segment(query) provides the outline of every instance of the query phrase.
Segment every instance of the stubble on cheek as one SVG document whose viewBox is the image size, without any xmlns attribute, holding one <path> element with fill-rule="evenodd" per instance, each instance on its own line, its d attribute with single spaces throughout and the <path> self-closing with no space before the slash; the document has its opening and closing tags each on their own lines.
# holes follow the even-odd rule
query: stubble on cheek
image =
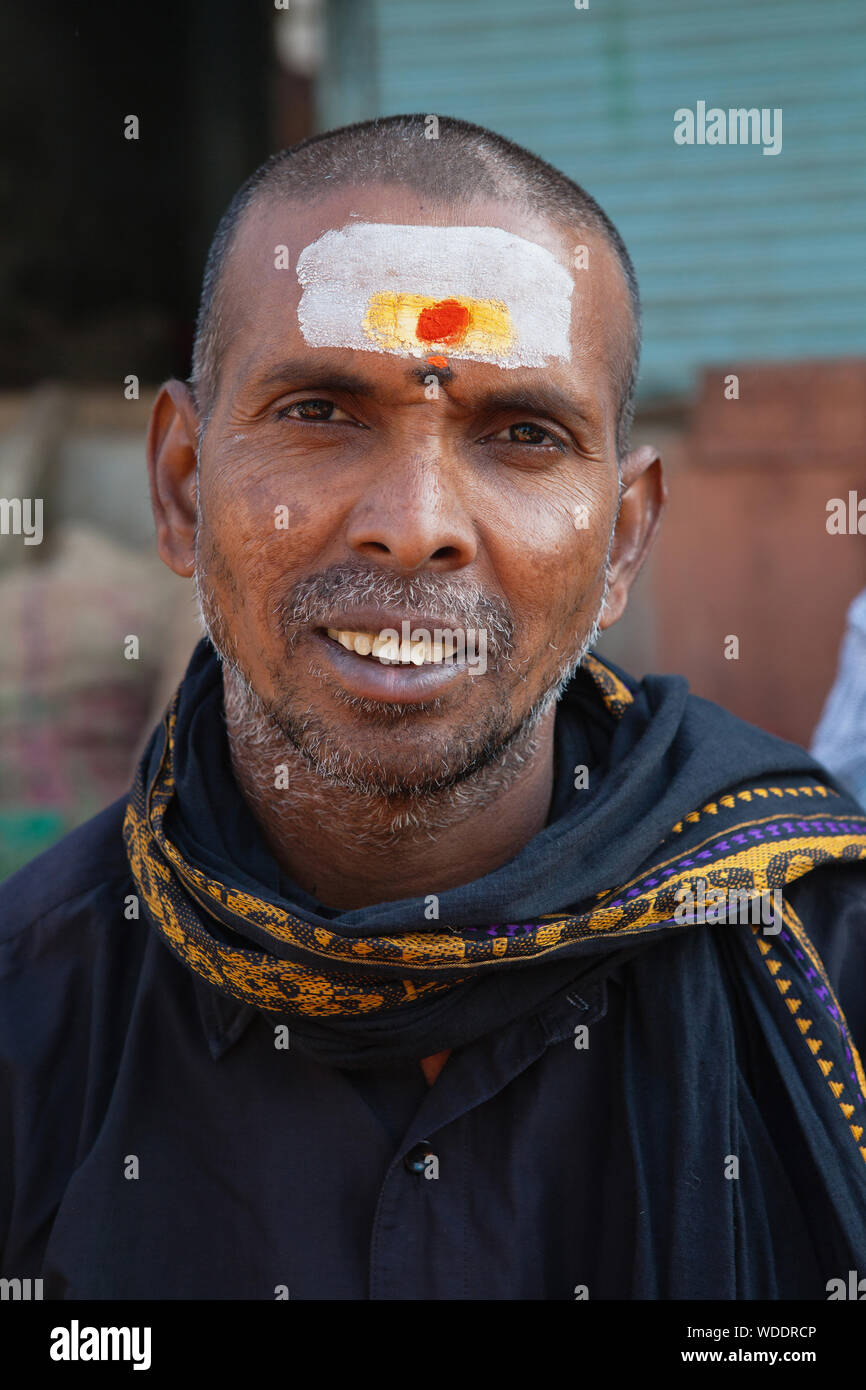
<svg viewBox="0 0 866 1390">
<path fill-rule="evenodd" d="M 195 531 L 195 564 L 194 575 L 196 594 L 204 624 L 213 644 L 221 655 L 234 664 L 240 663 L 235 634 L 226 617 L 228 613 L 237 618 L 242 608 L 241 593 L 233 570 L 210 529 L 198 516 Z"/>
</svg>

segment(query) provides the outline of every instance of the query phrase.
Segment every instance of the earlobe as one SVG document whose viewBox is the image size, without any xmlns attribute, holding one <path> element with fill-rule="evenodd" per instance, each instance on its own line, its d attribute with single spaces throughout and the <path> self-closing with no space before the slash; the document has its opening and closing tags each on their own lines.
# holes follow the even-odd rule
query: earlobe
<svg viewBox="0 0 866 1390">
<path fill-rule="evenodd" d="M 667 490 L 659 454 L 653 446 L 645 445 L 633 451 L 623 460 L 621 502 L 610 555 L 611 578 L 604 612 L 598 623 L 602 629 L 612 626 L 622 615 L 626 606 L 630 588 L 639 573 L 655 539 L 667 499 Z"/>
<path fill-rule="evenodd" d="M 199 418 L 189 387 L 177 380 L 171 380 L 160 388 L 151 416 L 146 447 L 151 499 L 159 555 L 167 566 L 182 577 L 191 577 L 194 571 L 194 546 L 196 511 L 196 450 L 199 427 Z"/>
</svg>

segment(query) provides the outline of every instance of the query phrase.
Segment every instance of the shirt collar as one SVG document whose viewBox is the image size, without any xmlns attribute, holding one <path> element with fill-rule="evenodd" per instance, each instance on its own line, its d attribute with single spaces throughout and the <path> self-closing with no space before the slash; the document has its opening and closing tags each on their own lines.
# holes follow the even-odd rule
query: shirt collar
<svg viewBox="0 0 866 1390">
<path fill-rule="evenodd" d="M 192 975 L 201 1022 L 210 1053 L 214 1061 L 219 1061 L 244 1034 L 259 1011 L 253 1006 L 224 995 L 198 976 Z M 603 977 L 587 983 L 586 987 L 572 986 L 558 995 L 535 1016 L 549 1044 L 560 1041 L 572 1030 L 575 1018 L 582 1023 L 594 1022 L 603 1017 L 607 1008 L 607 980 Z"/>
</svg>

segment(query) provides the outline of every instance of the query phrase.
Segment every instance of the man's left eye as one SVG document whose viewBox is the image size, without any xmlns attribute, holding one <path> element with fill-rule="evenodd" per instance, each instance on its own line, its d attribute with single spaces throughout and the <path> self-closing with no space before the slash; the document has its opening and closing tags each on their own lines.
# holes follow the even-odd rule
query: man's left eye
<svg viewBox="0 0 866 1390">
<path fill-rule="evenodd" d="M 558 442 L 550 432 L 536 423 L 525 421 L 508 426 L 495 437 L 499 439 L 505 438 L 510 442 L 535 445 L 547 443 L 558 444 Z"/>
<path fill-rule="evenodd" d="M 340 410 L 331 399 L 323 398 L 310 398 L 294 402 L 287 406 L 281 408 L 277 413 L 279 418 L 291 418 L 314 422 L 331 422 L 335 420 L 352 420 L 346 412 Z"/>
</svg>

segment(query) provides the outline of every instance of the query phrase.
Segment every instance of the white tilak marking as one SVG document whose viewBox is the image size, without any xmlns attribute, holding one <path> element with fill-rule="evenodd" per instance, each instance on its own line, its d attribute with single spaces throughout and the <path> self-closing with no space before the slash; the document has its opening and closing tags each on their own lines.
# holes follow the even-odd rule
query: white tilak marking
<svg viewBox="0 0 866 1390">
<path fill-rule="evenodd" d="M 544 366 L 552 359 L 570 360 L 570 310 L 574 281 L 548 249 L 497 227 L 451 227 L 358 223 L 325 233 L 300 253 L 295 270 L 303 290 L 298 307 L 299 324 L 306 342 L 313 346 L 336 346 L 422 356 L 432 349 L 425 345 L 409 349 L 384 347 L 370 338 L 362 326 L 372 295 L 390 291 L 428 296 L 435 300 L 454 297 L 501 301 L 506 305 L 515 334 L 507 351 L 468 351 L 457 346 L 446 348 L 449 357 L 489 361 L 501 367 Z"/>
</svg>

